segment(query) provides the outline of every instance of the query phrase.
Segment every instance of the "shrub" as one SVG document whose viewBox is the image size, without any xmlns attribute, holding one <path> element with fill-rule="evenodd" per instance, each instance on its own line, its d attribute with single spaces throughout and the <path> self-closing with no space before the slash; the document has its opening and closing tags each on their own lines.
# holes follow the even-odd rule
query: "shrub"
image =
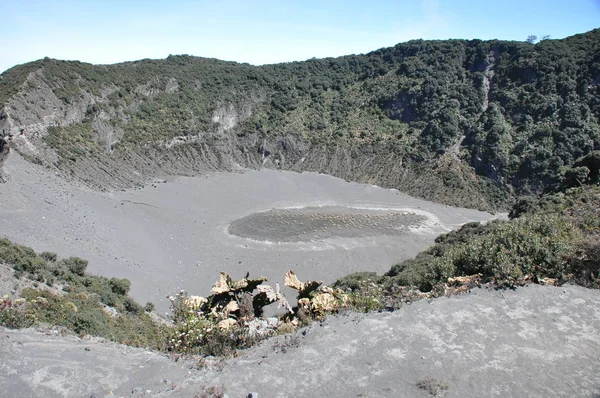
<svg viewBox="0 0 600 398">
<path fill-rule="evenodd" d="M 50 252 L 43 252 L 40 254 L 40 258 L 41 257 L 47 261 L 54 262 L 56 261 L 58 257 L 56 253 Z"/>
<path fill-rule="evenodd" d="M 331 286 L 349 292 L 348 297 L 347 306 L 357 311 L 363 312 L 378 311 L 383 309 L 386 302 L 383 291 L 383 282 L 386 278 L 382 276 L 378 276 L 375 272 L 358 272 L 349 275 L 338 280 Z"/>
<path fill-rule="evenodd" d="M 115 278 L 111 278 L 109 281 L 109 285 L 111 290 L 116 294 L 121 296 L 125 296 L 127 295 L 129 291 L 131 286 L 131 282 L 129 280 L 125 279 Z"/>
<path fill-rule="evenodd" d="M 454 247 L 442 256 L 436 258 L 429 264 L 426 276 L 432 285 L 446 280 L 450 277 L 471 275 L 480 273 L 486 278 L 513 283 L 527 275 L 539 279 L 547 277 L 559 279 L 567 269 L 567 259 L 574 255 L 578 243 L 582 238 L 582 234 L 574 225 L 559 217 L 535 216 L 508 222 L 495 223 L 487 233 L 467 243 Z"/>
<path fill-rule="evenodd" d="M 22 295 L 25 300 L 20 310 L 23 315 L 14 314 L 12 323 L 17 327 L 27 327 L 37 323 L 45 323 L 51 325 L 63 326 L 81 335 L 88 334 L 105 338 L 125 344 L 144 347 L 148 347 L 162 350 L 166 350 L 166 326 L 154 322 L 151 317 L 141 311 L 141 307 L 129 298 L 127 306 L 133 310 L 127 313 L 112 317 L 105 312 L 102 305 L 93 296 L 83 293 L 72 293 L 57 295 L 47 291 L 41 291 L 34 289 L 24 289 Z M 0 310 L 0 320 L 4 315 Z M 8 325 L 9 321 L 1 323 Z"/>
<path fill-rule="evenodd" d="M 250 336 L 247 329 L 241 325 L 237 325 L 228 329 L 224 329 L 217 327 L 215 323 L 209 320 L 196 317 L 184 322 L 178 323 L 170 331 L 168 342 L 168 346 L 169 350 L 188 354 L 192 354 L 216 356 L 230 356 L 238 349 L 243 349 L 253 346 L 260 338 Z"/>
<path fill-rule="evenodd" d="M 123 301 L 123 306 L 125 311 L 132 314 L 138 315 L 144 312 L 143 307 L 130 297 L 126 297 Z"/>
<path fill-rule="evenodd" d="M 107 314 L 97 308 L 93 308 L 87 307 L 76 312 L 70 313 L 70 315 L 66 321 L 66 326 L 67 326 L 76 333 L 80 335 L 84 335 L 88 334 L 98 336 L 104 336 L 108 335 L 110 319 Z"/>
<path fill-rule="evenodd" d="M 65 265 L 69 272 L 79 276 L 84 276 L 88 263 L 89 262 L 78 257 L 70 257 L 62 260 L 63 264 Z"/>
<path fill-rule="evenodd" d="M 121 297 L 110 290 L 108 290 L 99 294 L 99 301 L 110 307 L 117 307 L 121 302 Z"/>
<path fill-rule="evenodd" d="M 570 272 L 572 275 L 575 282 L 583 286 L 597 289 L 600 288 L 600 239 L 596 238 L 596 239 L 587 240 L 581 244 L 578 248 L 577 254 L 574 258 L 570 265 Z"/>
<path fill-rule="evenodd" d="M 31 248 L 25 246 L 14 244 L 9 240 L 5 238 L 0 239 L 0 261 L 10 265 L 16 270 L 14 271 L 23 272 L 34 273 L 46 266 L 46 261 L 35 253 Z"/>
<path fill-rule="evenodd" d="M 32 326 L 36 321 L 34 316 L 26 311 L 25 301 L 21 300 L 12 300 L 6 295 L 0 299 L 0 325 L 8 328 L 15 329 L 26 328 Z"/>
<path fill-rule="evenodd" d="M 372 282 L 379 283 L 382 277 L 377 275 L 377 273 L 373 272 L 356 272 L 343 277 L 337 280 L 332 286 L 332 287 L 344 290 L 348 290 L 353 291 L 358 290 L 362 287 L 365 282 Z"/>
</svg>

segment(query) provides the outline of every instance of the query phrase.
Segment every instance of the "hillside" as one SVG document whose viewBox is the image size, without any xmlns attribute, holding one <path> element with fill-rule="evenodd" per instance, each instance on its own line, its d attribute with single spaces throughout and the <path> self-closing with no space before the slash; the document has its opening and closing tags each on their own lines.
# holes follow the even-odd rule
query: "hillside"
<svg viewBox="0 0 600 398">
<path fill-rule="evenodd" d="M 536 43 L 470 40 L 412 41 L 366 54 L 273 65 L 257 66 L 186 56 L 170 56 L 164 60 L 145 60 L 105 66 L 45 59 L 12 68 L 0 76 L 0 128 L 11 137 L 12 145 L 31 160 L 50 165 L 93 187 L 114 189 L 135 185 L 154 176 L 168 174 L 192 175 L 205 170 L 229 170 L 237 164 L 253 168 L 262 166 L 293 170 L 318 171 L 351 180 L 395 188 L 437 202 L 491 210 L 504 209 L 518 196 L 538 193 L 574 174 L 579 180 L 589 178 L 590 167 L 573 172 L 571 166 L 580 158 L 600 149 L 600 28 L 561 40 L 546 40 Z"/>
</svg>

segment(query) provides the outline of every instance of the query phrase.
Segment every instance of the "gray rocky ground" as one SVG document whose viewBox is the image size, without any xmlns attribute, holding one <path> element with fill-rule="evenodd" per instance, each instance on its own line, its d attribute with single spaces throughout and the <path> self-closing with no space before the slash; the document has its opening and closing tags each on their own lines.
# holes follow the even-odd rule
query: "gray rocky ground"
<svg viewBox="0 0 600 398">
<path fill-rule="evenodd" d="M 555 287 L 530 286 L 512 291 L 477 290 L 465 295 L 416 302 L 392 313 L 360 314 L 352 313 L 330 318 L 321 324 L 315 324 L 292 335 L 273 338 L 225 363 L 200 369 L 191 361 L 175 361 L 160 354 L 96 340 L 62 336 L 49 332 L 0 330 L 0 397 L 77 397 L 102 396 L 191 397 L 212 387 L 224 387 L 229 397 L 245 397 L 252 391 L 261 397 L 427 397 L 437 390 L 439 396 L 462 397 L 599 397 L 600 392 L 600 295 L 598 291 L 573 286 Z"/>
<path fill-rule="evenodd" d="M 165 297 L 183 289 L 193 294 L 205 295 L 218 277 L 218 271 L 226 271 L 241 279 L 249 270 L 252 276 L 266 276 L 271 283 L 282 282 L 284 273 L 293 268 L 301 279 L 317 279 L 329 283 L 352 272 L 368 270 L 383 273 L 396 262 L 413 256 L 432 244 L 436 236 L 469 221 L 492 219 L 492 215 L 474 210 L 454 208 L 413 198 L 398 192 L 369 185 L 353 183 L 322 174 L 269 171 L 246 171 L 242 173 L 213 173 L 200 177 L 171 178 L 147 185 L 144 189 L 103 193 L 80 188 L 47 169 L 27 162 L 13 151 L 4 162 L 4 171 L 11 176 L 8 182 L 0 185 L 0 235 L 42 251 L 52 251 L 64 256 L 77 256 L 90 260 L 88 271 L 110 277 L 129 278 L 132 282 L 132 295 L 143 304 L 151 300 L 161 312 L 168 311 L 169 303 Z M 305 235 L 308 239 L 281 243 L 267 242 L 259 236 L 250 239 L 229 233 L 229 225 L 242 218 L 270 210 L 306 206 L 311 206 L 339 206 L 357 222 L 342 229 L 333 228 L 318 235 Z M 366 216 L 378 212 L 394 216 L 403 213 L 417 214 L 418 218 L 405 225 L 407 220 L 369 226 Z M 275 233 L 291 231 L 292 224 L 275 224 Z M 391 234 L 381 227 L 400 227 Z M 369 228 L 369 234 L 354 233 Z"/>
</svg>

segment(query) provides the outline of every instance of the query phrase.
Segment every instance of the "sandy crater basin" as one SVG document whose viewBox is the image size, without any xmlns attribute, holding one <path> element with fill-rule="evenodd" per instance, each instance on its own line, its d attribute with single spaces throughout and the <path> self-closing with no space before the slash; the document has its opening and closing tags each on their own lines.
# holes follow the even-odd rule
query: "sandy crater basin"
<svg viewBox="0 0 600 398">
<path fill-rule="evenodd" d="M 393 264 L 413 256 L 430 246 L 438 235 L 458 228 L 466 222 L 488 220 L 496 216 L 474 210 L 455 208 L 410 197 L 397 191 L 366 184 L 353 183 L 319 173 L 298 173 L 268 170 L 244 170 L 239 173 L 213 172 L 194 177 L 169 177 L 140 189 L 112 192 L 96 192 L 66 180 L 51 171 L 27 162 L 16 154 L 10 154 L 3 167 L 11 177 L 0 189 L 0 236 L 31 247 L 38 251 L 51 251 L 63 256 L 77 256 L 89 260 L 88 272 L 109 277 L 129 278 L 132 282 L 131 295 L 142 303 L 152 301 L 159 311 L 169 311 L 170 302 L 165 298 L 183 289 L 193 294 L 206 295 L 218 277 L 219 271 L 226 271 L 238 279 L 247 273 L 268 278 L 270 283 L 282 283 L 285 272 L 293 268 L 302 280 L 313 279 L 330 283 L 347 274 L 359 271 L 386 272 Z"/>
</svg>

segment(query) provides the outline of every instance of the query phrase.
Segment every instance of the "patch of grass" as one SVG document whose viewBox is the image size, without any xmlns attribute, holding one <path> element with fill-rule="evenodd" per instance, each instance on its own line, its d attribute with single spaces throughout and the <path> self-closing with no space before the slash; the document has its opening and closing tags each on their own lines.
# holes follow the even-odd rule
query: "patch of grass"
<svg viewBox="0 0 600 398">
<path fill-rule="evenodd" d="M 213 385 L 215 386 L 203 386 L 201 392 L 195 394 L 193 398 L 222 398 L 226 396 L 226 389 L 224 385 L 219 386 Z"/>
<path fill-rule="evenodd" d="M 416 383 L 417 387 L 426 392 L 433 397 L 444 397 L 447 393 L 449 389 L 449 384 L 445 381 L 430 377 L 421 380 Z"/>
</svg>

